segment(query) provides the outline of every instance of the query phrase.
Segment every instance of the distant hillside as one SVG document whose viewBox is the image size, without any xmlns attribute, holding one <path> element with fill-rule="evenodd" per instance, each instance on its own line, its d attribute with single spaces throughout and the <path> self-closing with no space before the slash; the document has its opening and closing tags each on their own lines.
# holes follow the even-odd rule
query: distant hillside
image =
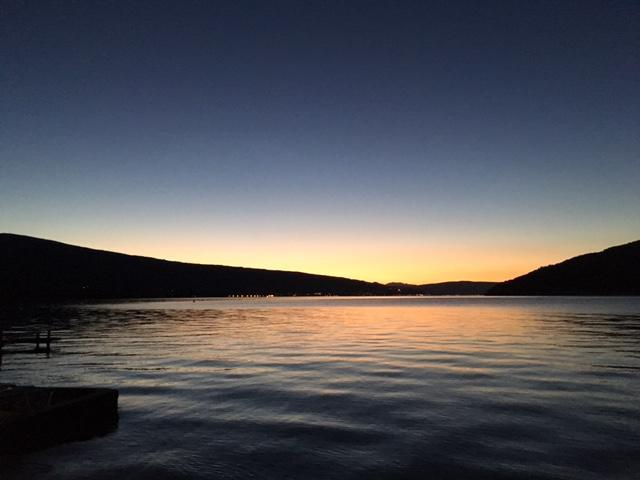
<svg viewBox="0 0 640 480">
<path fill-rule="evenodd" d="M 519 277 L 496 285 L 487 292 L 488 295 L 640 295 L 640 240 L 630 243 L 613 247 L 597 253 L 591 253 L 575 257 L 554 265 L 546 266 Z"/>
<path fill-rule="evenodd" d="M 390 283 L 386 285 L 395 288 L 397 293 L 402 293 L 410 295 L 414 294 L 431 295 L 484 295 L 492 287 L 497 284 L 494 282 L 470 281 L 451 281 L 447 282 L 418 285 L 414 285 L 402 283 Z"/>
<path fill-rule="evenodd" d="M 308 295 L 319 294 L 350 295 L 385 295 L 394 293 L 393 289 L 381 284 L 336 277 L 302 273 L 248 268 L 183 263 L 97 250 L 14 234 L 0 234 L 0 301 L 30 301 L 38 299 L 56 300 L 71 299 L 177 297 L 245 295 Z"/>
</svg>

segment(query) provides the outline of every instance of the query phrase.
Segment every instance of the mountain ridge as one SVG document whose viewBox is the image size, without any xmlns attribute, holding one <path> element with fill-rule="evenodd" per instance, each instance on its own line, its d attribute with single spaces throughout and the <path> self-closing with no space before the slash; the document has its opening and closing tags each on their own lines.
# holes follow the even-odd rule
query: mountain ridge
<svg viewBox="0 0 640 480">
<path fill-rule="evenodd" d="M 492 287 L 499 282 L 477 281 L 460 280 L 458 281 L 450 281 L 416 285 L 399 282 L 393 282 L 385 284 L 394 288 L 400 293 L 403 291 L 411 291 L 415 294 L 430 295 L 483 295 Z"/>
<path fill-rule="evenodd" d="M 610 247 L 598 252 L 592 252 L 576 256 L 555 264 L 544 266 L 520 276 L 495 285 L 487 291 L 486 295 L 640 295 L 640 240 Z"/>
<path fill-rule="evenodd" d="M 446 282 L 439 284 L 414 285 L 397 283 L 391 285 L 348 278 L 291 271 L 190 263 L 115 252 L 73 245 L 57 241 L 10 233 L 0 233 L 0 300 L 13 301 L 123 298 L 177 297 L 223 297 L 233 295 L 363 295 L 469 294 L 475 283 L 483 284 L 477 288 L 486 290 L 486 282 Z"/>
<path fill-rule="evenodd" d="M 11 302 L 15 301 L 126 298 L 177 297 L 220 297 L 237 295 L 499 295 L 640 295 L 640 240 L 577 256 L 552 265 L 547 265 L 505 282 L 455 281 L 416 285 L 398 282 L 384 284 L 348 278 L 292 271 L 191 263 L 102 250 L 72 245 L 57 241 L 10 233 L 0 233 L 0 300 Z"/>
<path fill-rule="evenodd" d="M 33 237 L 3 232 L 0 236 L 0 297 L 8 300 L 33 299 L 131 298 L 247 295 L 328 294 L 356 295 L 388 294 L 389 288 L 379 283 L 345 278 L 286 271 L 189 263 L 94 249 Z"/>
</svg>

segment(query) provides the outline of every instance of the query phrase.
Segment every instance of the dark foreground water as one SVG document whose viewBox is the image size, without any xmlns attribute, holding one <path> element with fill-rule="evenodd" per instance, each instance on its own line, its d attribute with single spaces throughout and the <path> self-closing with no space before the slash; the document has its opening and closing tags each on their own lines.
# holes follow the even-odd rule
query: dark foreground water
<svg viewBox="0 0 640 480">
<path fill-rule="evenodd" d="M 97 385 L 120 389 L 120 416 L 118 429 L 105 437 L 62 445 L 27 455 L 0 458 L 0 478 L 164 479 L 169 478 L 243 479 L 426 479 L 431 478 L 640 479 L 640 298 L 411 298 L 353 299 L 337 298 L 131 302 L 67 307 L 28 315 L 54 318 L 60 339 L 51 355 L 4 355 L 0 381 L 41 385 Z"/>
</svg>

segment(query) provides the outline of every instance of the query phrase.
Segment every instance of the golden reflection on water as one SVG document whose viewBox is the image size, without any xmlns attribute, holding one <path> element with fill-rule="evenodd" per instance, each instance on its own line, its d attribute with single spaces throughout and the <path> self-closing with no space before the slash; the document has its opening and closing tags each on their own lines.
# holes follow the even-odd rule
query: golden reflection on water
<svg viewBox="0 0 640 480">
<path fill-rule="evenodd" d="M 637 299 L 333 298 L 325 299 L 177 300 L 76 306 L 55 314 L 58 342 L 50 358 L 16 355 L 5 359 L 0 379 L 7 382 L 58 385 L 92 384 L 117 387 L 120 391 L 120 425 L 114 435 L 41 453 L 37 461 L 55 464 L 44 478 L 119 478 L 118 467 L 139 478 L 184 476 L 206 478 L 335 478 L 336 468 L 351 478 L 423 478 L 426 472 L 440 472 L 442 478 L 513 478 L 513 472 L 528 472 L 540 479 L 632 478 L 640 469 L 640 382 L 639 305 Z M 17 478 L 30 476 L 19 470 Z M 311 477 L 307 465 L 315 465 Z"/>
</svg>

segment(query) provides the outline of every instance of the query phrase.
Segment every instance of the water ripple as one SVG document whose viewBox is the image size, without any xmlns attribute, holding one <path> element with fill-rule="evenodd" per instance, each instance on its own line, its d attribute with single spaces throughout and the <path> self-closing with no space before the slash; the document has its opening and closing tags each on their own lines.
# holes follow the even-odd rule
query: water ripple
<svg viewBox="0 0 640 480">
<path fill-rule="evenodd" d="M 414 478 L 561 479 L 640 478 L 640 299 L 551 299 L 445 298 L 299 299 L 120 302 L 112 304 L 70 306 L 49 310 L 59 340 L 49 358 L 43 355 L 5 355 L 0 373 L 0 382 L 58 385 L 105 385 L 120 389 L 120 420 L 117 432 L 85 442 L 66 444 L 24 456 L 0 458 L 0 472 L 4 478 L 80 479 L 169 478 L 410 479 Z M 11 321 L 29 323 L 35 316 L 20 318 Z"/>
</svg>

